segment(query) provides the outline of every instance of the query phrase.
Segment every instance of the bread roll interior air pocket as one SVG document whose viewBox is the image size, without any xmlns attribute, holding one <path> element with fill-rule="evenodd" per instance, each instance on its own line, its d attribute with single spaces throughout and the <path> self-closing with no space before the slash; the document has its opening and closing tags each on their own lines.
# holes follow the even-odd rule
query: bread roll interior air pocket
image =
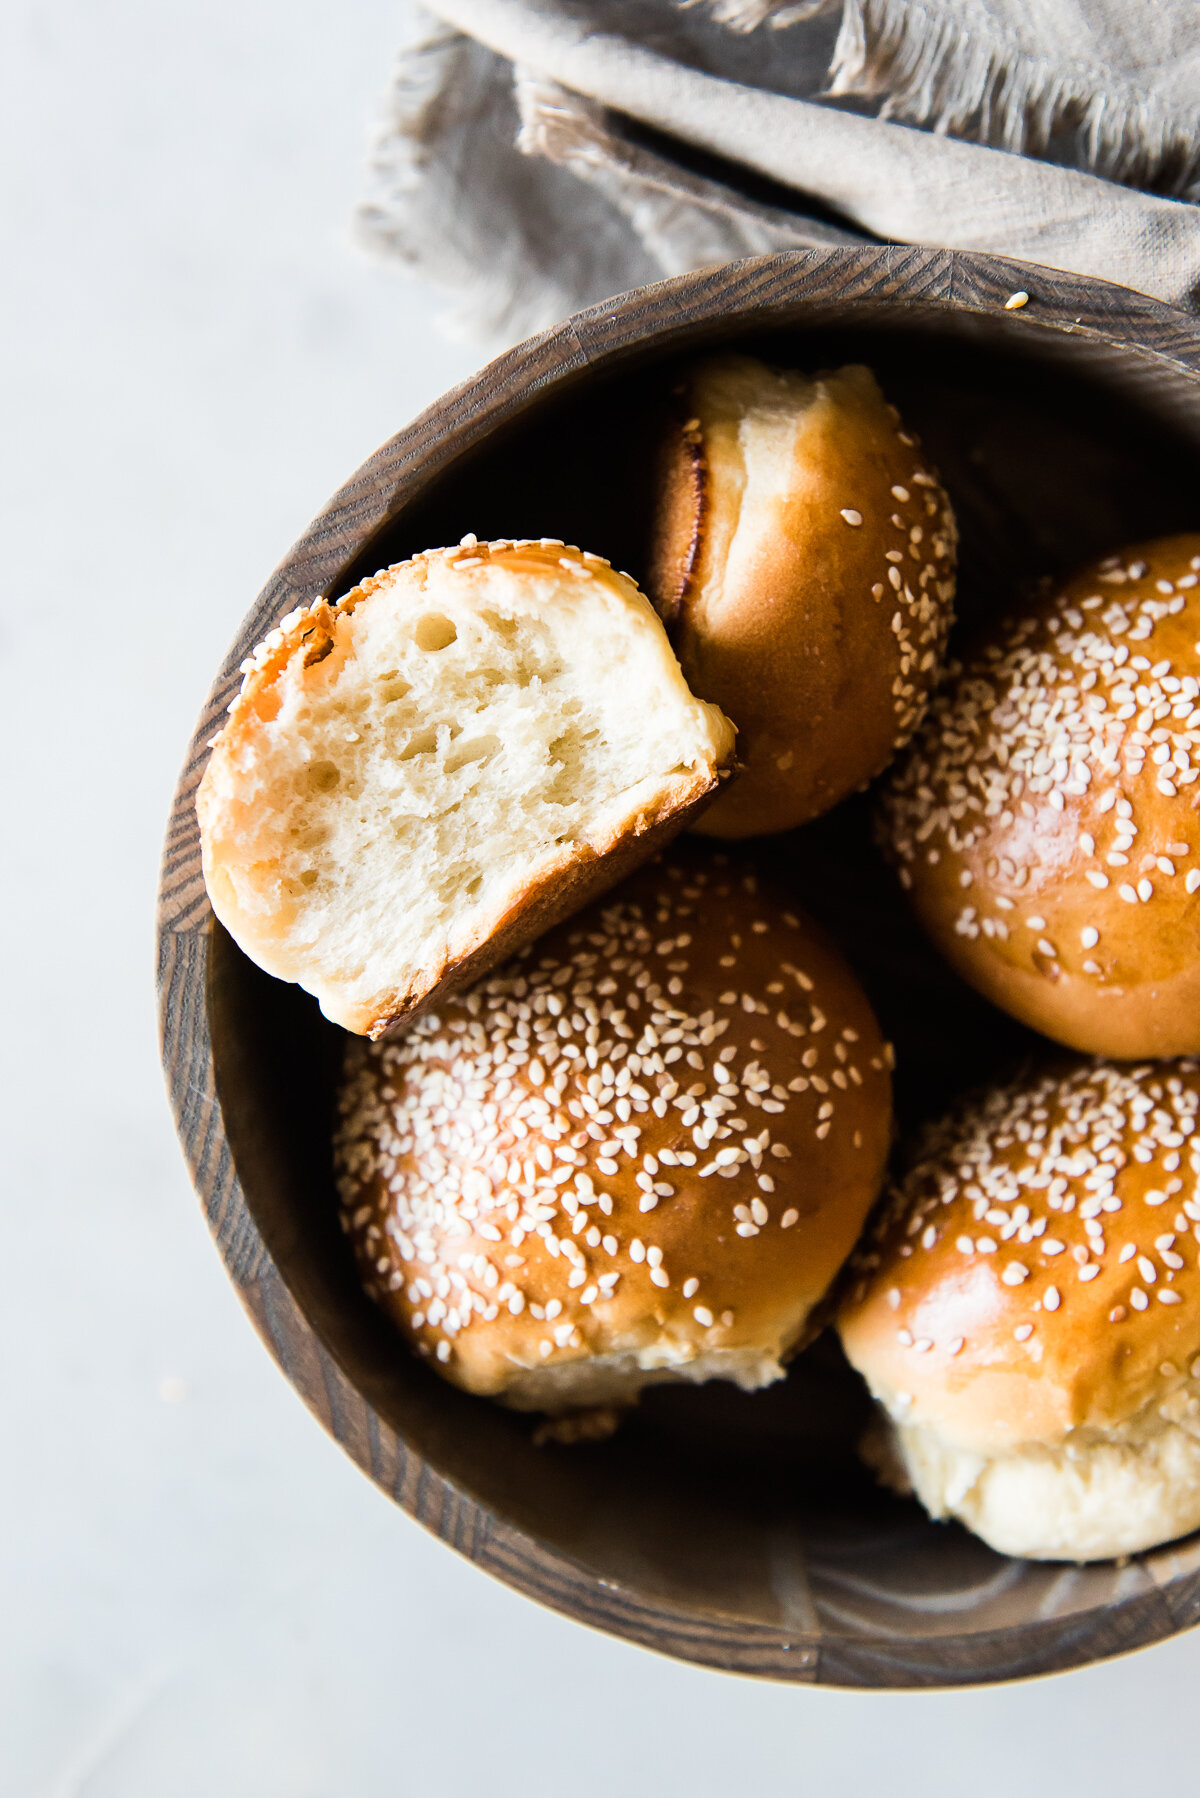
<svg viewBox="0 0 1200 1798">
<path fill-rule="evenodd" d="M 205 876 L 215 913 L 245 952 L 268 972 L 306 987 L 332 1020 L 357 1033 L 377 1036 L 442 990 L 480 973 L 636 866 L 686 823 L 713 793 L 732 760 L 734 731 L 719 710 L 692 697 L 656 615 L 631 581 L 597 558 L 552 542 L 476 544 L 468 540 L 456 549 L 432 551 L 376 575 L 333 605 L 320 600 L 291 614 L 244 665 L 245 682 L 217 739 L 198 794 Z"/>
</svg>

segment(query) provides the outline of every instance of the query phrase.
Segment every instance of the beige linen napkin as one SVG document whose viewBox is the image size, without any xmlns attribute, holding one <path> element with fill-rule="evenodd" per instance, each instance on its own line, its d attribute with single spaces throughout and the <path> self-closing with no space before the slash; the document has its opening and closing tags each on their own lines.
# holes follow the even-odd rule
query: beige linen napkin
<svg viewBox="0 0 1200 1798">
<path fill-rule="evenodd" d="M 1179 305 L 1200 305 L 1200 20 L 1197 0 L 434 0 L 438 17 L 401 57 L 371 161 L 371 189 L 358 213 L 363 239 L 441 282 L 456 298 L 458 326 L 496 342 L 509 341 L 611 293 L 672 273 L 781 247 L 878 239 L 987 250 L 1121 282 Z"/>
</svg>

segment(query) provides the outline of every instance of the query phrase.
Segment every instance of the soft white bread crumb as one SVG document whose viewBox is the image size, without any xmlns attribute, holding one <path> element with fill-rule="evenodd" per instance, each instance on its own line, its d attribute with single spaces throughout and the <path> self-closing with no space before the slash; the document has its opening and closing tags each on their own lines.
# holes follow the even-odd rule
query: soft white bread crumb
<svg viewBox="0 0 1200 1798">
<path fill-rule="evenodd" d="M 313 991 L 328 1017 L 355 1032 L 377 1034 L 424 1002 L 449 978 L 478 973 L 644 859 L 713 792 L 732 755 L 733 731 L 717 708 L 693 699 L 654 611 L 628 578 L 562 544 L 501 544 L 432 552 L 379 574 L 333 607 L 321 602 L 285 621 L 248 666 L 246 683 L 216 744 L 198 796 L 206 879 L 215 912 L 244 950 L 266 970 Z"/>
<path fill-rule="evenodd" d="M 1200 1529 L 1200 1405 L 1194 1393 L 1181 1388 L 1173 1403 L 1151 1406 L 1129 1423 L 1111 1430 L 1082 1429 L 1059 1446 L 1037 1445 L 989 1456 L 956 1446 L 927 1425 L 891 1424 L 884 1453 L 871 1455 L 888 1484 L 911 1489 L 934 1518 L 956 1517 L 999 1552 L 1036 1559 L 1084 1562 L 1139 1552 Z"/>
</svg>

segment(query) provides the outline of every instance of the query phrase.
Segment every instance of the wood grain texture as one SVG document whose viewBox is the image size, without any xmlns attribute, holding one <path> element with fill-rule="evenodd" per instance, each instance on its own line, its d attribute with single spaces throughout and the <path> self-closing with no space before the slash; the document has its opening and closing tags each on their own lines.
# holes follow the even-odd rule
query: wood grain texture
<svg viewBox="0 0 1200 1798">
<path fill-rule="evenodd" d="M 1200 330 L 1186 315 L 1104 284 L 986 257 L 898 248 L 795 251 L 685 276 L 609 301 L 511 350 L 431 408 L 364 463 L 292 548 L 253 605 L 214 683 L 185 760 L 168 825 L 159 896 L 158 980 L 164 1069 L 181 1143 L 226 1268 L 269 1350 L 324 1427 L 395 1501 L 451 1546 L 515 1588 L 581 1621 L 688 1661 L 781 1679 L 856 1687 L 942 1686 L 1009 1678 L 1076 1666 L 1168 1636 L 1200 1620 L 1200 1544 L 1193 1540 L 1116 1565 L 1080 1569 L 1007 1561 L 971 1538 L 873 1490 L 851 1456 L 864 1398 L 827 1341 L 800 1359 L 787 1383 L 761 1395 L 656 1392 L 611 1443 L 573 1450 L 534 1449 L 530 1422 L 452 1390 L 414 1361 L 361 1293 L 335 1221 L 327 1136 L 341 1040 L 306 997 L 253 969 L 212 920 L 202 880 L 193 800 L 208 744 L 237 685 L 239 662 L 284 612 L 419 549 L 477 534 L 564 536 L 638 571 L 648 467 L 642 401 L 678 355 L 727 340 L 809 368 L 852 357 L 870 362 L 940 462 L 963 520 L 963 596 L 968 625 L 1030 577 L 1134 537 L 1198 523 L 1200 485 Z M 910 929 L 870 849 L 863 807 L 851 804 L 803 834 L 762 845 L 763 855 L 843 940 L 900 1052 L 899 1105 L 911 1119 L 1031 1048 L 1031 1039 L 952 981 Z M 1023 311 L 1003 310 L 1017 288 L 1032 296 Z"/>
</svg>

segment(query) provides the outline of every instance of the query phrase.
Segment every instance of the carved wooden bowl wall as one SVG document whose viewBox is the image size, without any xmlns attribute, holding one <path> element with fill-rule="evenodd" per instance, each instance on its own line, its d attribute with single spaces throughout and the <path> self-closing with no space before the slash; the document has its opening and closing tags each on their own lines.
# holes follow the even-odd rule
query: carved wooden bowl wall
<svg viewBox="0 0 1200 1798">
<path fill-rule="evenodd" d="M 1185 315 L 1105 285 L 977 256 L 884 248 L 785 253 L 679 278 L 593 308 L 502 356 L 380 449 L 341 490 L 283 562 L 245 619 L 196 727 L 170 820 L 160 893 L 159 974 L 164 1062 L 180 1137 L 225 1266 L 273 1356 L 327 1430 L 402 1507 L 483 1568 L 566 1614 L 671 1654 L 739 1672 L 848 1686 L 949 1685 L 1070 1668 L 1175 1633 L 1200 1617 L 1200 1542 L 1084 1569 L 1013 1561 L 873 1488 L 852 1454 L 866 1399 L 828 1338 L 800 1358 L 784 1385 L 750 1397 L 722 1387 L 655 1391 L 612 1442 L 576 1449 L 534 1448 L 529 1421 L 452 1390 L 414 1360 L 359 1290 L 335 1218 L 327 1136 L 342 1039 L 305 995 L 258 972 L 213 922 L 202 882 L 193 800 L 206 748 L 238 683 L 238 662 L 283 613 L 320 592 L 336 595 L 379 566 L 462 536 L 559 536 L 640 573 L 647 492 L 646 394 L 676 356 L 722 341 L 811 368 L 849 359 L 868 361 L 940 466 L 960 512 L 963 618 L 1003 603 L 1023 581 L 1142 535 L 1196 526 L 1200 512 L 1200 332 Z M 843 940 L 899 1050 L 898 1103 L 903 1123 L 938 1110 L 958 1089 L 1040 1049 L 1037 1040 L 969 994 L 924 948 L 870 845 L 866 805 L 855 801 L 805 833 L 760 844 L 760 852 Z M 1032 295 L 1023 311 L 1003 308 L 1015 289 Z"/>
</svg>

